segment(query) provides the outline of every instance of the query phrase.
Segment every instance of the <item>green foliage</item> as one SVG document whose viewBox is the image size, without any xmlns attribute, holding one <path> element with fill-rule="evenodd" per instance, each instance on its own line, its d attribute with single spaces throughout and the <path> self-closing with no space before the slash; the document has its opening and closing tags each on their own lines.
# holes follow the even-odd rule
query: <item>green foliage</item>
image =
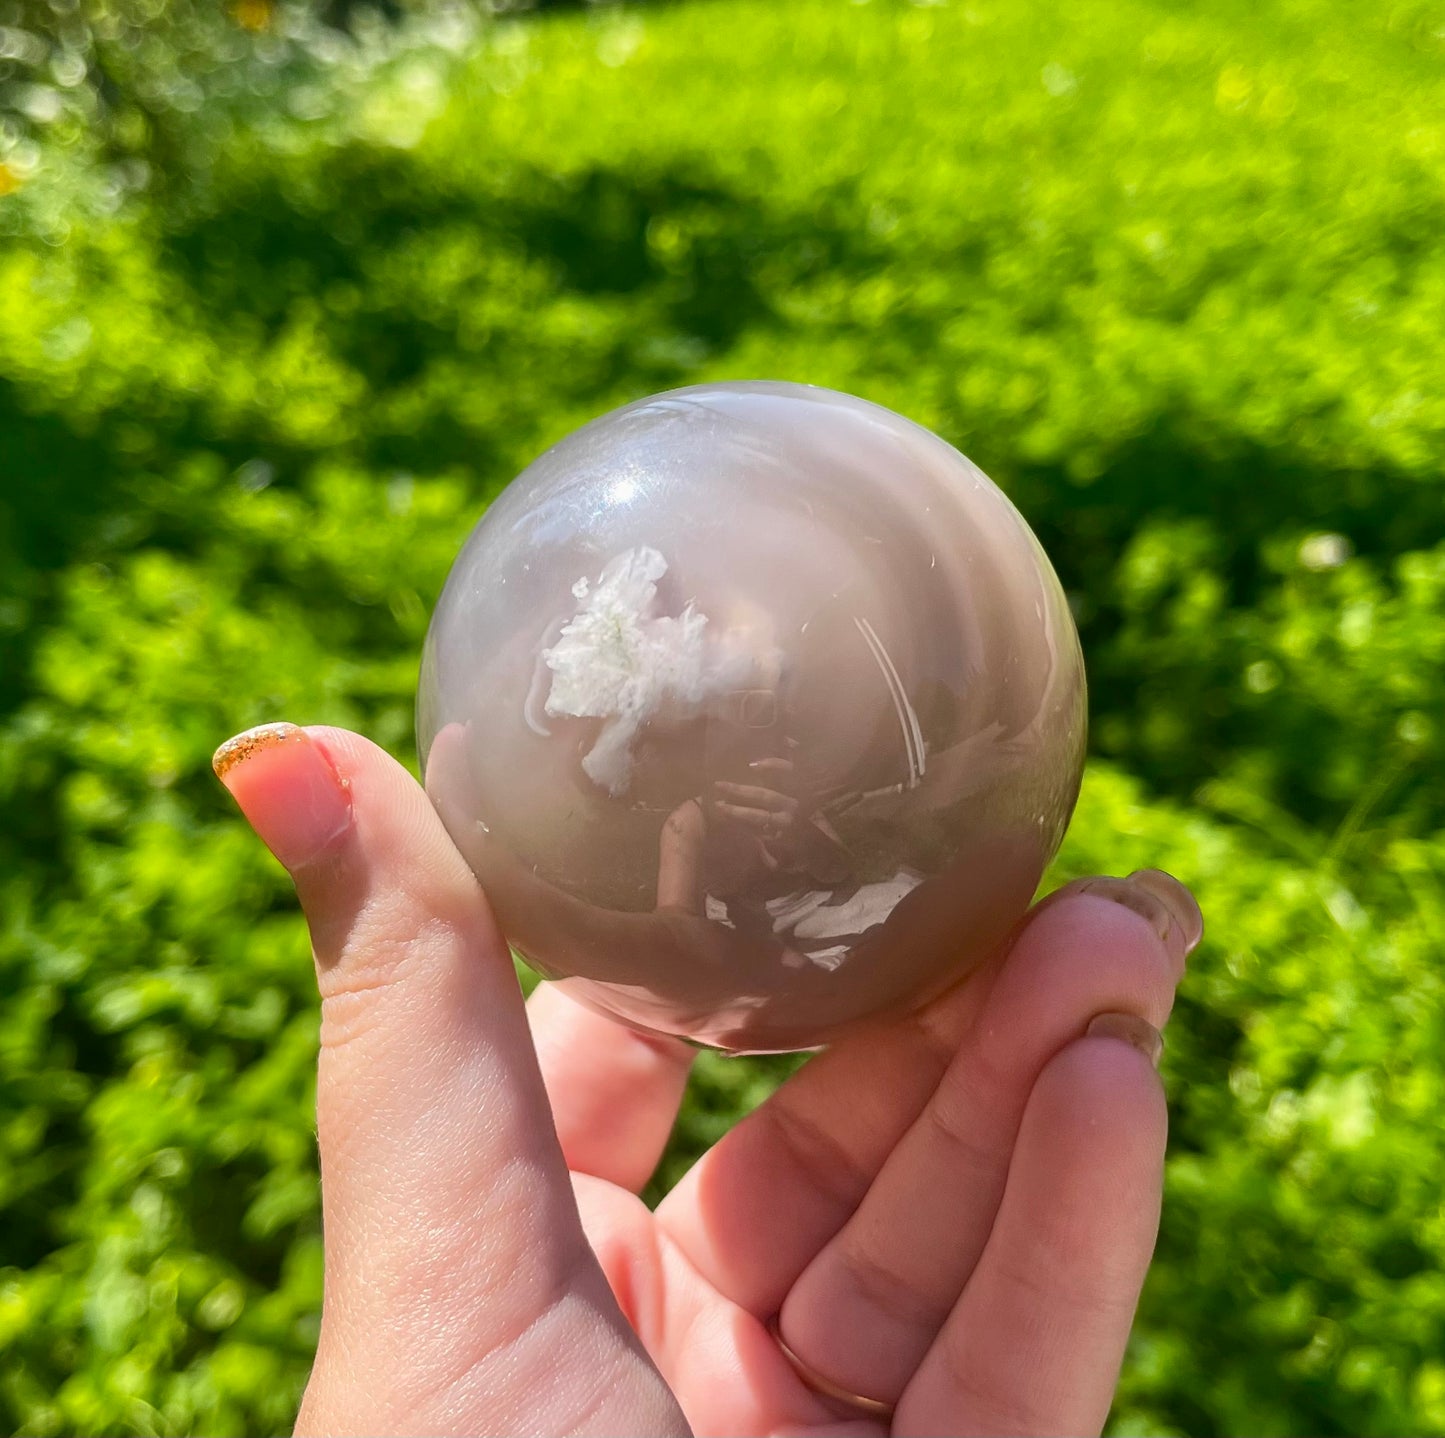
<svg viewBox="0 0 1445 1438">
<path fill-rule="evenodd" d="M 316 1334 L 320 1250 L 311 1118 L 314 1006 L 304 932 L 281 874 L 243 830 L 208 772 L 214 743 L 245 724 L 278 717 L 355 725 L 406 756 L 419 639 L 450 558 L 487 498 L 544 445 L 614 403 L 709 376 L 799 378 L 869 395 L 945 433 L 1006 485 L 1044 538 L 1074 598 L 1091 664 L 1096 758 L 1057 875 L 1161 863 L 1196 885 L 1211 924 L 1168 1035 L 1175 1124 L 1164 1229 L 1114 1419 L 1120 1433 L 1445 1433 L 1445 1232 L 1438 1205 L 1444 1072 L 1445 756 L 1445 402 L 1434 380 L 1445 323 L 1444 9 L 1429 2 L 1374 9 L 1301 0 L 1182 9 L 1157 0 L 1078 6 L 722 1 L 488 22 L 422 9 L 401 25 L 292 8 L 284 63 L 210 7 L 177 8 L 151 47 L 103 46 L 157 7 L 85 7 L 89 31 L 11 6 L 3 64 L 51 67 L 50 89 L 82 92 L 107 62 L 125 82 L 0 133 L 0 699 L 0 1423 L 26 1433 L 277 1431 L 288 1426 Z M 787 1064 L 705 1061 L 662 1182 L 765 1092 Z M 86 59 L 83 74 L 19 40 L 20 31 Z"/>
</svg>

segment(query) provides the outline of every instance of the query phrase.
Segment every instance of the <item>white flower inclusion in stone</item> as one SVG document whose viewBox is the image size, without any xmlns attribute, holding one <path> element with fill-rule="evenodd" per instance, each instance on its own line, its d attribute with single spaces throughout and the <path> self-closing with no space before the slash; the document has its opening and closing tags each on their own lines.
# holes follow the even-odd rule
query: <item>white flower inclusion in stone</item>
<svg viewBox="0 0 1445 1438">
<path fill-rule="evenodd" d="M 584 576 L 571 587 L 580 607 L 540 657 L 553 676 L 544 710 L 553 717 L 598 718 L 606 721 L 581 765 L 588 776 L 615 798 L 628 790 L 634 765 L 633 744 L 642 725 L 661 715 L 681 721 L 702 713 L 709 701 L 752 683 L 777 666 L 776 653 L 764 656 L 736 642 L 736 636 L 708 636 L 709 619 L 690 600 L 677 615 L 657 614 L 657 585 L 669 567 L 659 550 L 644 546 L 625 551 L 606 564 L 594 585 Z"/>
</svg>

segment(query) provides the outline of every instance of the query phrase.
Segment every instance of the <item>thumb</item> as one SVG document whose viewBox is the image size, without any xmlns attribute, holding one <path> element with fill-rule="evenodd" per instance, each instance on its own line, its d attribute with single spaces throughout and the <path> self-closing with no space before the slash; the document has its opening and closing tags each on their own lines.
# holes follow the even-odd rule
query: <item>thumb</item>
<svg viewBox="0 0 1445 1438">
<path fill-rule="evenodd" d="M 607 1290 L 582 1231 L 542 1086 L 510 955 L 484 896 L 423 793 L 401 766 L 370 742 L 344 731 L 269 724 L 232 739 L 216 753 L 215 769 L 257 832 L 293 876 L 311 931 L 322 1003 L 317 1105 L 326 1259 L 326 1288 L 317 1364 L 302 1412 L 302 1429 L 388 1431 L 569 1431 L 583 1415 L 630 1395 L 668 1401 Z M 570 1382 L 557 1383 L 556 1353 L 571 1351 L 579 1360 Z M 625 1419 L 655 1432 L 641 1408 Z"/>
</svg>

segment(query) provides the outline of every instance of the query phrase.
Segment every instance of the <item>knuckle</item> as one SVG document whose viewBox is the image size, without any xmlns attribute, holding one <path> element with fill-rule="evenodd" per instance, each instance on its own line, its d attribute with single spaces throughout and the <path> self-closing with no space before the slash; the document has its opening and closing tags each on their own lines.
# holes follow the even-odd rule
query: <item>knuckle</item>
<svg viewBox="0 0 1445 1438">
<path fill-rule="evenodd" d="M 870 1175 L 862 1169 L 843 1145 L 820 1125 L 808 1119 L 785 1103 L 775 1101 L 764 1105 L 759 1111 L 773 1126 L 786 1153 L 809 1187 L 840 1208 L 851 1209 L 868 1186 Z"/>
<path fill-rule="evenodd" d="M 367 897 L 335 947 L 327 954 L 317 949 L 318 985 L 321 996 L 321 1045 L 332 1048 L 357 1040 L 381 1026 L 392 1011 L 397 990 L 409 984 L 413 975 L 424 970 L 445 974 L 455 966 L 446 962 L 466 941 L 455 919 L 443 913 L 425 913 L 402 891 L 384 888 Z"/>
<path fill-rule="evenodd" d="M 1010 1132 L 1022 1108 L 1028 1085 L 1006 1075 L 980 1053 L 974 1051 L 967 1064 L 957 1064 L 945 1076 L 923 1113 L 931 1136 L 948 1148 L 950 1168 L 968 1175 L 970 1182 L 998 1179 L 1007 1167 L 1007 1149 L 1000 1147 L 999 1122 L 1006 1120 L 1006 1132 Z M 978 1115 L 990 1115 L 989 1125 L 980 1124 Z"/>
<path fill-rule="evenodd" d="M 349 1046 L 373 1033 L 383 1026 L 384 1006 L 377 1001 L 378 990 L 387 986 L 384 981 L 367 984 L 355 984 L 323 993 L 320 1012 L 319 1043 L 322 1051 L 332 1051 Z"/>
<path fill-rule="evenodd" d="M 915 1278 L 900 1273 L 870 1249 L 859 1247 L 845 1253 L 842 1261 L 850 1285 L 870 1310 L 899 1327 L 926 1332 L 935 1329 L 947 1309 L 946 1303 L 941 1306 L 919 1284 Z"/>
<path fill-rule="evenodd" d="M 950 1408 L 967 1416 L 968 1430 L 1001 1435 L 1046 1433 L 1060 1431 L 1058 1415 L 1043 1401 L 1033 1399 L 1022 1385 L 1000 1385 L 995 1375 L 980 1371 L 977 1354 L 964 1335 L 955 1335 L 944 1346 L 943 1355 L 950 1392 Z"/>
</svg>

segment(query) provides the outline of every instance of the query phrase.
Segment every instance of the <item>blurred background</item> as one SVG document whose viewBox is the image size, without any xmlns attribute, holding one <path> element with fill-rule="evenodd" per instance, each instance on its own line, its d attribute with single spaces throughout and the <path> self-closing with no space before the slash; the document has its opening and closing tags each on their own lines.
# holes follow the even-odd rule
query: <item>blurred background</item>
<svg viewBox="0 0 1445 1438">
<path fill-rule="evenodd" d="M 1247 1435 L 1445 1433 L 1445 787 L 1440 777 L 1445 709 L 1445 5 L 1435 0 L 1218 0 L 1197 8 L 1160 0 L 721 0 L 520 10 L 253 0 L 0 0 L 0 1426 L 26 1435 L 284 1432 L 291 1422 L 317 1330 L 320 1265 L 312 1103 L 316 1019 L 306 937 L 289 888 L 210 776 L 212 747 L 240 727 L 280 717 L 354 725 L 414 764 L 411 703 L 423 628 L 452 556 L 488 499 L 541 448 L 604 409 L 702 378 L 800 379 L 859 393 L 938 429 L 1006 487 L 1046 543 L 1076 606 L 1092 674 L 1093 752 L 1080 809 L 1053 878 L 1161 864 L 1196 886 L 1211 925 L 1175 1013 L 1165 1067 L 1175 1115 L 1164 1227 L 1111 1425 L 1116 1433 Z M 705 1061 L 654 1197 L 788 1066 L 783 1061 Z"/>
</svg>

